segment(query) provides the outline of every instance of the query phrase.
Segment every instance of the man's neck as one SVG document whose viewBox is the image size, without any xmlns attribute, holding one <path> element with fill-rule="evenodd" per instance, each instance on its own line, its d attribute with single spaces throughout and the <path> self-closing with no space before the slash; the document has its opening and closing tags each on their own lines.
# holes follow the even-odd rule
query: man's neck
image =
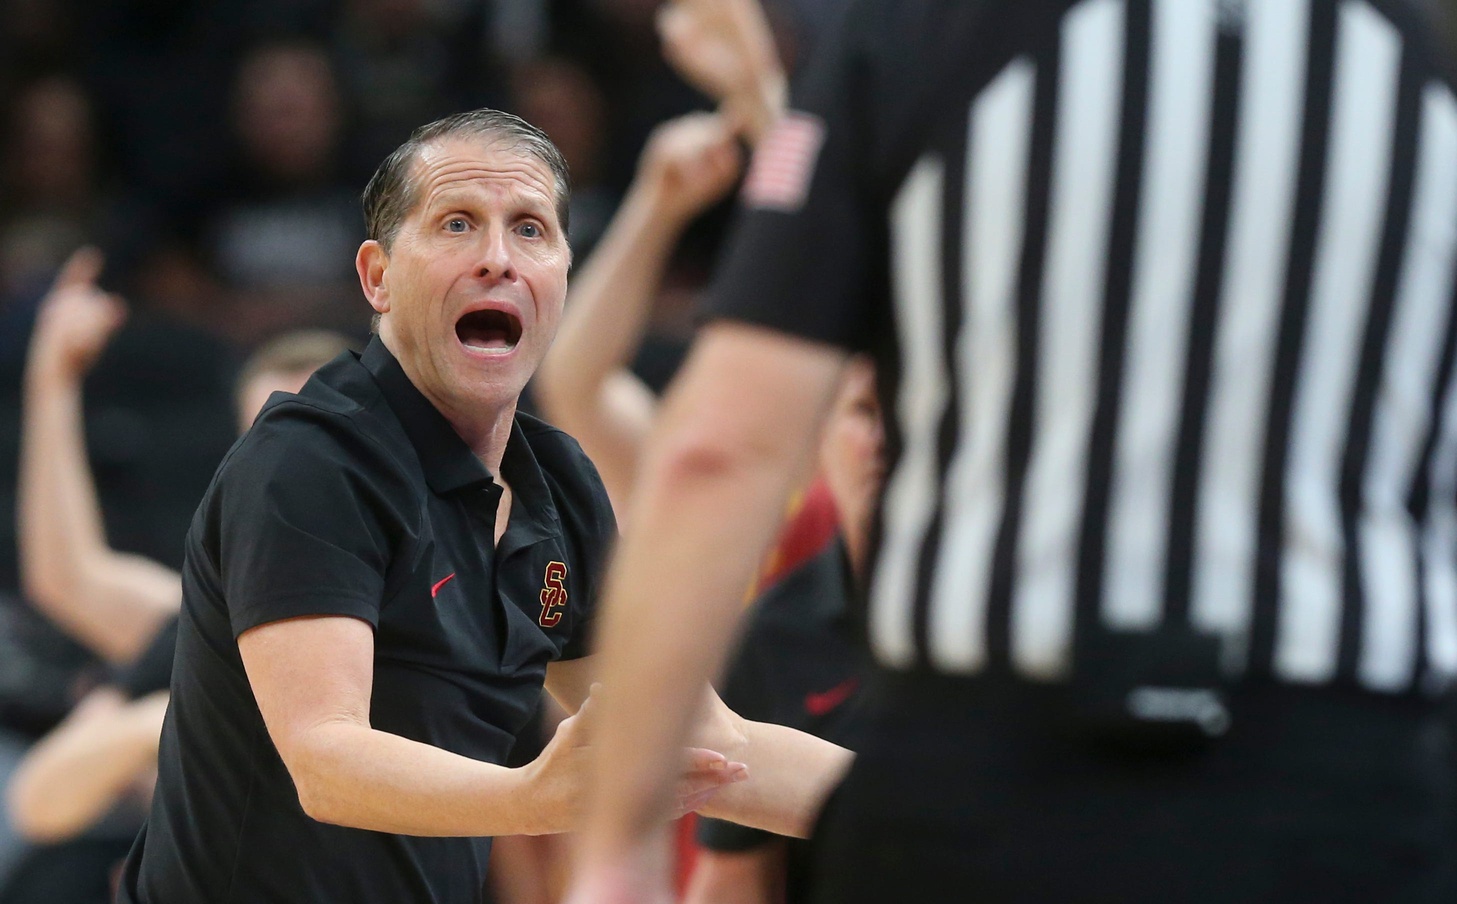
<svg viewBox="0 0 1457 904">
<path fill-rule="evenodd" d="M 491 475 L 499 481 L 501 464 L 511 433 L 517 404 L 514 399 L 503 407 L 487 407 L 483 405 L 474 409 L 431 397 L 429 393 L 421 390 L 483 464 Z"/>
<path fill-rule="evenodd" d="M 457 400 L 438 398 L 412 370 L 411 365 L 396 352 L 389 337 L 381 329 L 380 339 L 396 358 L 408 379 L 432 406 L 436 408 L 487 469 L 490 474 L 499 481 L 501 461 L 512 431 L 517 403 L 516 397 L 496 406 L 486 403 L 463 404 Z"/>
<path fill-rule="evenodd" d="M 516 407 L 514 402 L 490 422 L 479 427 L 464 425 L 448 412 L 443 412 L 456 431 L 466 442 L 477 457 L 499 483 L 501 479 L 500 470 L 505 448 L 510 438 Z"/>
</svg>

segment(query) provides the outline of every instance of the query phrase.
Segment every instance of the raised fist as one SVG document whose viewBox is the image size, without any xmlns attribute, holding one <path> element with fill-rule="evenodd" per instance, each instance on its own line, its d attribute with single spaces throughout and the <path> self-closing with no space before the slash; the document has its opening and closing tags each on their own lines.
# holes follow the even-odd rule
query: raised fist
<svg viewBox="0 0 1457 904">
<path fill-rule="evenodd" d="M 687 82 L 719 101 L 731 127 L 753 142 L 783 106 L 786 80 L 766 16 L 758 0 L 672 0 L 659 10 L 657 25 L 666 59 Z"/>
<path fill-rule="evenodd" d="M 34 371 L 78 379 L 88 372 L 127 315 L 126 307 L 119 297 L 103 291 L 95 284 L 104 262 L 101 255 L 95 248 L 82 248 L 71 255 L 62 268 L 47 296 L 41 301 L 31 341 L 28 366 Z"/>
<path fill-rule="evenodd" d="M 639 180 L 652 191 L 657 208 L 674 221 L 687 222 L 724 197 L 733 186 L 741 168 L 741 154 L 733 133 L 718 114 L 694 113 L 665 122 L 656 128 L 649 139 L 639 163 Z"/>
</svg>

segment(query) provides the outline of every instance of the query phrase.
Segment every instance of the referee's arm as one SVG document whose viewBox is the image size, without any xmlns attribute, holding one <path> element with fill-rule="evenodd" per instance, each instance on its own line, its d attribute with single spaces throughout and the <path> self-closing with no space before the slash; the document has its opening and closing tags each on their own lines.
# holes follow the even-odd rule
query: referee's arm
<svg viewBox="0 0 1457 904">
<path fill-rule="evenodd" d="M 830 406 L 846 356 L 842 351 L 751 326 L 720 321 L 705 328 L 668 398 L 648 452 L 634 501 L 634 528 L 623 540 L 609 580 L 602 617 L 601 652 L 605 693 L 595 745 L 599 748 L 589 816 L 584 879 L 578 890 L 587 892 L 596 877 L 621 876 L 623 864 L 644 862 L 650 834 L 666 804 L 674 752 L 688 736 L 702 686 L 722 663 L 746 587 L 776 528 L 795 476 L 810 453 L 819 423 Z M 806 800 L 828 792 L 849 762 L 848 756 L 816 758 L 801 762 L 798 776 Z M 723 793 L 723 803 L 765 781 L 750 762 L 750 780 Z"/>
</svg>

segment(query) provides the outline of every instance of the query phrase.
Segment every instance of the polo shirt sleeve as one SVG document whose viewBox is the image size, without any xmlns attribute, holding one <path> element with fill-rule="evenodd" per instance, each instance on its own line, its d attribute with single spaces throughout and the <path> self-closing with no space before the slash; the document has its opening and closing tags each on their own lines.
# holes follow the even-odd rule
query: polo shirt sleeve
<svg viewBox="0 0 1457 904">
<path fill-rule="evenodd" d="M 350 616 L 377 626 L 393 544 L 401 520 L 400 481 L 386 454 L 347 419 L 293 402 L 273 407 L 258 421 L 218 477 L 219 532 L 217 564 L 234 636 L 268 622 L 303 616 Z"/>
<path fill-rule="evenodd" d="M 877 262 L 878 235 L 883 231 L 868 170 L 864 55 L 857 48 L 859 28 L 838 28 L 795 85 L 789 111 L 758 146 L 742 190 L 737 222 L 706 304 L 706 317 L 747 322 L 858 351 L 871 349 L 873 303 L 884 267 Z"/>
</svg>

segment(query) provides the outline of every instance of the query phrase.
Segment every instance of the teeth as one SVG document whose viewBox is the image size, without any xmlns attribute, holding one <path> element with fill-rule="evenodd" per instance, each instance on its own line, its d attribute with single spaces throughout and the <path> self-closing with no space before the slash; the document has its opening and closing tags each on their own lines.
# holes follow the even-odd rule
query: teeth
<svg viewBox="0 0 1457 904">
<path fill-rule="evenodd" d="M 514 347 L 513 345 L 495 346 L 480 346 L 467 343 L 463 343 L 467 349 L 485 354 L 504 354 L 510 352 Z"/>
</svg>

